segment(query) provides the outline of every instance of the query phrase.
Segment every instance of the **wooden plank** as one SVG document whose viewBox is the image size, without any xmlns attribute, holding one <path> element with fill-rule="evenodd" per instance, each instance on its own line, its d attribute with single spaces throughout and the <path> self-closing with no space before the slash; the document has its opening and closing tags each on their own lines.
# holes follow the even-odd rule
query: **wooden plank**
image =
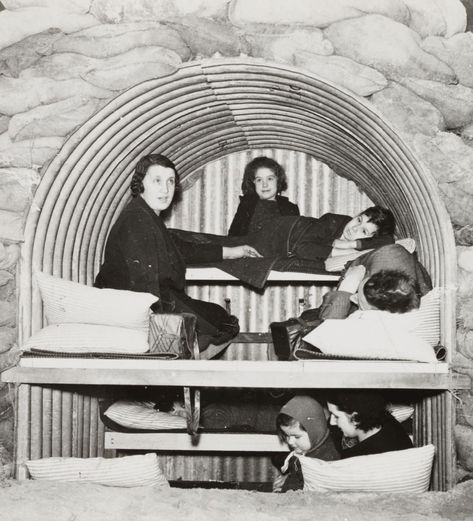
<svg viewBox="0 0 473 521">
<path fill-rule="evenodd" d="M 331 274 L 327 273 L 321 274 L 316 274 L 297 272 L 289 272 L 271 271 L 266 282 L 298 282 L 302 283 L 325 282 L 337 282 L 340 278 L 339 274 Z M 242 282 L 235 277 L 218 268 L 210 267 L 193 267 L 186 270 L 186 280 L 189 282 Z"/>
<path fill-rule="evenodd" d="M 186 433 L 165 433 L 161 432 L 151 433 L 133 433 L 105 432 L 105 448 L 119 450 L 147 450 L 180 451 L 221 452 L 289 452 L 286 444 L 282 443 L 276 434 L 228 433 L 202 433 L 198 436 L 194 437 Z"/>
<path fill-rule="evenodd" d="M 470 380 L 467 376 L 451 374 L 446 363 L 431 364 L 411 362 L 351 361 L 270 362 L 266 361 L 196 361 L 186 360 L 168 361 L 144 360 L 40 359 L 26 358 L 21 363 L 31 365 L 12 368 L 2 374 L 2 381 L 52 384 L 167 386 L 249 388 L 374 388 L 397 389 L 437 389 L 470 388 Z M 32 367 L 36 363 L 43 366 Z"/>
</svg>

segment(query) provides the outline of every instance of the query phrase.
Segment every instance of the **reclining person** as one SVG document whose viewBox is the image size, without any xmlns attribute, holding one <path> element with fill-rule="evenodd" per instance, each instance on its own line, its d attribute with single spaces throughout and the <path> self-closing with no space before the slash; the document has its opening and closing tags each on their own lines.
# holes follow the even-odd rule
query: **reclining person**
<svg viewBox="0 0 473 521">
<path fill-rule="evenodd" d="M 326 320 L 303 337 L 303 343 L 294 351 L 294 359 L 318 358 L 321 352 L 329 355 L 355 358 L 406 360 L 414 360 L 424 362 L 437 362 L 434 350 L 428 342 L 417 335 L 416 330 L 418 318 L 416 313 L 410 313 L 420 307 L 420 291 L 417 281 L 403 272 L 395 270 L 384 270 L 362 280 L 352 297 L 357 299 L 359 309 L 342 320 Z M 358 277 L 363 277 L 364 267 L 358 266 L 352 271 L 359 271 Z"/>
<path fill-rule="evenodd" d="M 302 336 L 321 324 L 325 319 L 344 319 L 356 310 L 360 309 L 358 301 L 360 293 L 363 301 L 363 293 L 358 291 L 361 281 L 381 271 L 396 272 L 404 275 L 418 285 L 415 291 L 422 296 L 432 289 L 431 279 L 425 269 L 418 261 L 415 255 L 411 254 L 403 247 L 397 244 L 391 244 L 374 250 L 354 260 L 343 276 L 336 290 L 324 294 L 322 305 L 318 308 L 304 311 L 299 318 L 292 318 L 282 322 L 273 322 L 270 326 L 276 353 L 281 360 L 290 358 L 294 343 Z M 357 291 L 359 296 L 353 296 Z M 395 314 L 404 311 L 394 311 Z"/>
</svg>

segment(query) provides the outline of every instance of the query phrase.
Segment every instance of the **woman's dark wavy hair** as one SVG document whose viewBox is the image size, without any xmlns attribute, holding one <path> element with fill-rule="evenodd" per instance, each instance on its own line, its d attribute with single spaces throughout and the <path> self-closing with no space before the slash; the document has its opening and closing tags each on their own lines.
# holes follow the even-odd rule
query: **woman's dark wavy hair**
<svg viewBox="0 0 473 521">
<path fill-rule="evenodd" d="M 273 171 L 277 178 L 277 193 L 279 194 L 287 189 L 287 177 L 284 169 L 276 160 L 263 156 L 255 158 L 246 165 L 244 172 L 241 188 L 243 195 L 256 195 L 255 185 L 254 182 L 256 171 L 260 168 L 267 168 Z"/>
<path fill-rule="evenodd" d="M 375 236 L 394 235 L 395 228 L 396 224 L 394 216 L 390 210 L 380 206 L 372 206 L 363 211 L 360 215 L 365 215 L 368 217 L 368 221 L 374 224 L 378 227 L 374 235 Z"/>
<path fill-rule="evenodd" d="M 161 154 L 151 154 L 142 157 L 136 165 L 135 170 L 130 183 L 130 187 L 132 196 L 136 197 L 144 192 L 143 180 L 150 166 L 155 165 L 159 165 L 173 170 L 175 175 L 175 189 L 173 198 L 170 206 L 171 206 L 180 200 L 182 195 L 182 188 L 177 170 L 173 162 L 165 156 Z"/>
<path fill-rule="evenodd" d="M 369 304 L 380 310 L 387 311 L 394 313 L 404 313 L 419 308 L 420 304 L 420 289 L 418 281 L 399 270 L 381 270 L 370 277 L 363 286 L 363 292 Z"/>
<path fill-rule="evenodd" d="M 339 410 L 351 415 L 353 420 L 358 428 L 366 432 L 374 428 L 381 426 L 390 415 L 386 410 L 386 400 L 380 392 L 363 389 L 357 389 L 348 391 L 340 390 L 328 393 L 327 401 L 337 406 Z"/>
</svg>

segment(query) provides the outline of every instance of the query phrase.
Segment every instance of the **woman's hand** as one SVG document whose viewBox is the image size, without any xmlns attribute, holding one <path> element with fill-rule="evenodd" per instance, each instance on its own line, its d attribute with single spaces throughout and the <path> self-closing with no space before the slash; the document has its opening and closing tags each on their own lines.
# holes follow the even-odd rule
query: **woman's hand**
<svg viewBox="0 0 473 521">
<path fill-rule="evenodd" d="M 228 259 L 249 258 L 249 257 L 256 258 L 261 258 L 262 256 L 256 249 L 248 245 L 241 245 L 243 246 L 229 247 L 222 247 L 222 255 L 223 259 Z"/>
</svg>

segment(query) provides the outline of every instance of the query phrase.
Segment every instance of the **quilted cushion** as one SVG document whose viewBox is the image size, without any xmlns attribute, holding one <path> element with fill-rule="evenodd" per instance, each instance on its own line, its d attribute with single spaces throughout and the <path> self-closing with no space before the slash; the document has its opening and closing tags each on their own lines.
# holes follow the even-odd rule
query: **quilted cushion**
<svg viewBox="0 0 473 521">
<path fill-rule="evenodd" d="M 156 453 L 149 453 L 144 455 L 135 455 L 112 459 L 98 458 L 78 458 L 56 457 L 27 461 L 27 467 L 33 479 L 40 480 L 51 480 L 91 482 L 111 486 L 130 487 L 158 485 L 164 487 L 169 486 L 159 467 Z"/>
<path fill-rule="evenodd" d="M 431 444 L 422 447 L 349 458 L 336 461 L 326 461 L 300 456 L 300 460 L 304 479 L 304 490 L 319 491 L 362 492 L 409 493 L 419 493 L 427 491 L 429 486 L 432 464 L 435 451 L 435 446 Z"/>
<path fill-rule="evenodd" d="M 146 353 L 149 349 L 146 332 L 142 330 L 90 324 L 53 324 L 42 329 L 30 337 L 23 345 L 23 350 L 29 350 L 33 349 L 59 352 L 74 353 Z"/>
<path fill-rule="evenodd" d="M 123 290 L 101 289 L 66 280 L 40 272 L 36 272 L 35 277 L 39 287 L 44 306 L 45 313 L 48 324 L 81 323 L 114 326 L 125 328 L 148 330 L 149 308 L 159 298 L 149 293 L 143 293 Z"/>
</svg>

